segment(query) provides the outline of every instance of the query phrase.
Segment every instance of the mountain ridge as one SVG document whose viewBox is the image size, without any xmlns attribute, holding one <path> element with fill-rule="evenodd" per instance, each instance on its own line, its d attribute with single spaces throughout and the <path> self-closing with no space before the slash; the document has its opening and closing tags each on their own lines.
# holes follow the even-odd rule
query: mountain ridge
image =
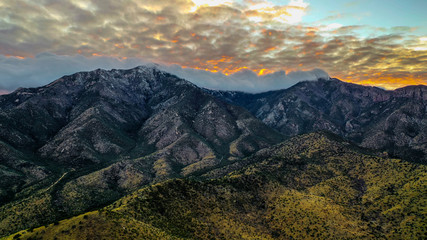
<svg viewBox="0 0 427 240">
<path fill-rule="evenodd" d="M 383 94 L 384 90 L 343 83 L 335 79 L 303 82 L 284 90 L 257 94 L 212 91 L 200 88 L 185 80 L 151 66 L 142 66 L 126 70 L 98 70 L 67 75 L 41 88 L 20 89 L 8 95 L 0 96 L 0 176 L 3 180 L 0 185 L 0 235 L 4 236 L 23 229 L 40 226 L 103 207 L 141 188 L 176 178 L 201 179 L 219 179 L 258 162 L 263 162 L 273 150 L 275 145 L 295 135 L 321 130 L 334 132 L 341 137 L 327 133 L 314 133 L 310 136 L 327 135 L 343 143 L 348 152 L 354 146 L 345 139 L 355 141 L 362 147 L 368 147 L 379 138 L 401 146 L 398 153 L 415 156 L 412 148 L 407 148 L 409 141 L 423 153 L 425 149 L 425 91 L 423 87 L 408 87 L 398 91 L 399 98 Z M 301 145 L 310 149 L 318 144 L 321 138 L 310 137 L 300 143 L 299 151 L 290 157 L 304 165 L 310 153 L 301 152 Z M 389 148 L 375 148 L 370 152 L 361 149 L 361 154 L 386 157 L 386 153 L 378 153 Z M 343 134 L 347 128 L 359 130 L 367 126 L 372 128 L 366 133 L 349 131 L 352 135 Z M 358 135 L 366 136 L 367 140 L 358 142 Z M 268 171 L 274 171 L 273 167 L 262 170 L 268 175 Z M 404 132 L 409 137 L 403 137 L 395 133 Z M 375 134 L 389 134 L 384 137 Z M 318 157 L 331 157 L 326 154 Z"/>
<path fill-rule="evenodd" d="M 250 94 L 239 92 L 207 91 L 216 96 L 231 103 L 243 106 L 268 125 L 287 136 L 293 136 L 318 130 L 328 130 L 356 142 L 362 146 L 390 152 L 392 155 L 416 162 L 427 162 L 427 149 L 425 143 L 427 124 L 425 114 L 427 95 L 427 86 L 422 85 L 414 86 L 409 86 L 391 91 L 342 82 L 337 79 L 301 82 L 287 89 L 255 94 Z"/>
<path fill-rule="evenodd" d="M 0 223 L 0 231 L 10 231 L 15 228 L 5 227 L 12 221 L 22 222 L 23 226 L 29 227 L 28 222 L 74 215 L 106 204 L 139 187 L 170 178 L 188 176 L 237 160 L 260 149 L 284 140 L 281 135 L 268 127 L 241 107 L 228 104 L 204 92 L 193 84 L 152 67 L 139 67 L 129 70 L 99 70 L 66 76 L 47 86 L 35 89 L 22 89 L 0 98 L 0 135 L 2 156 L 0 176 L 4 179 L 0 193 L 2 210 L 44 201 L 45 215 L 37 208 L 26 211 L 29 218 L 16 219 L 12 216 L 2 215 Z M 74 201 L 77 197 L 86 201 Z"/>
</svg>

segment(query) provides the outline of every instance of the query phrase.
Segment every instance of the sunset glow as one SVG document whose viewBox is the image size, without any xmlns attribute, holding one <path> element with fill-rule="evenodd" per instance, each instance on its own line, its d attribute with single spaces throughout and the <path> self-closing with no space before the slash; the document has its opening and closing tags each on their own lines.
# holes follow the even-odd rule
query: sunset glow
<svg viewBox="0 0 427 240">
<path fill-rule="evenodd" d="M 233 1 L 229 0 L 214 0 L 216 1 L 208 0 L 193 0 L 191 1 L 195 4 L 194 5 L 191 9 L 190 12 L 194 12 L 198 9 L 202 7 L 212 7 L 224 5 L 229 5 L 230 7 L 233 3 Z"/>
<path fill-rule="evenodd" d="M 427 9 L 426 1 L 416 0 L 406 3 L 380 0 L 370 4 L 362 1 L 266 0 L 183 0 L 143 1 L 131 0 L 122 2 L 110 0 L 100 1 L 62 0 L 58 1 L 6 0 L 0 4 L 0 56 L 4 56 L 0 68 L 8 69 L 9 61 L 25 61 L 29 58 L 45 53 L 57 56 L 93 58 L 110 57 L 121 61 L 133 59 L 169 65 L 175 64 L 184 68 L 193 68 L 227 75 L 249 70 L 260 76 L 278 72 L 302 71 L 321 68 L 331 76 L 350 82 L 392 89 L 414 84 L 427 84 L 427 21 L 420 9 Z M 389 14 L 394 11 L 400 11 L 401 21 L 395 21 Z M 13 85 L 0 83 L 0 89 L 12 90 Z M 383 10 L 385 6 L 392 8 L 388 11 Z"/>
</svg>

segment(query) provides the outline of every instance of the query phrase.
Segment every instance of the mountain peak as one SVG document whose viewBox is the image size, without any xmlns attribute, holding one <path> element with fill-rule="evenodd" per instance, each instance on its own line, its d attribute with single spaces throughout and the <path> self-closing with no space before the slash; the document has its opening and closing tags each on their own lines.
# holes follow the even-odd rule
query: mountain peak
<svg viewBox="0 0 427 240">
<path fill-rule="evenodd" d="M 427 100 L 427 86 L 425 85 L 415 85 L 411 86 L 408 86 L 394 90 L 394 94 L 399 97 L 413 98 L 425 101 Z"/>
<path fill-rule="evenodd" d="M 20 90 L 0 99 L 0 110 L 10 109 L 10 118 L 17 118 L 16 125 L 27 126 L 16 133 L 0 130 L 0 138 L 18 148 L 34 147 L 43 158 L 54 158 L 63 163 L 81 164 L 85 161 L 98 162 L 109 154 L 117 155 L 127 151 L 140 141 L 147 141 L 143 144 L 164 148 L 178 141 L 189 141 L 199 148 L 188 156 L 183 153 L 168 153 L 168 155 L 181 154 L 177 159 L 185 158 L 189 161 L 199 160 L 209 153 L 213 156 L 220 154 L 242 156 L 247 152 L 252 152 L 269 142 L 274 142 L 281 137 L 243 109 L 219 101 L 191 83 L 159 69 L 157 64 L 149 64 L 126 70 L 110 70 L 98 69 L 93 71 L 77 73 L 63 77 L 48 85 L 36 89 Z M 34 124 L 23 117 L 25 111 L 33 114 L 32 118 L 41 125 L 52 124 L 54 128 L 45 127 L 34 130 Z M 246 146 L 240 146 L 240 141 L 249 138 L 253 140 Z M 9 121 L 2 127 L 18 128 Z M 22 142 L 14 141 L 11 134 L 18 135 Z M 251 129 L 246 125 L 257 126 L 258 129 Z M 232 142 L 233 150 L 227 149 Z M 260 129 L 264 129 L 264 133 L 256 132 Z M 134 137 L 139 134 L 145 134 L 145 136 Z M 261 137 L 268 133 L 272 136 Z M 206 124 L 210 126 L 209 130 L 205 128 Z M 175 126 L 174 131 L 168 128 Z M 26 110 L 18 113 L 18 109 Z M 96 136 L 87 135 L 89 132 Z M 149 135 L 151 139 L 144 139 Z"/>
<path fill-rule="evenodd" d="M 293 136 L 318 130 L 327 130 L 352 140 L 365 147 L 388 151 L 399 157 L 418 162 L 425 162 L 427 157 L 427 149 L 425 145 L 425 131 L 426 125 L 425 120 L 427 93 L 427 86 L 410 86 L 393 91 L 389 91 L 379 88 L 359 85 L 345 82 L 333 78 L 329 80 L 322 80 L 301 82 L 287 89 L 257 94 L 233 93 L 222 92 L 213 94 L 225 100 L 246 108 L 265 123 L 287 136 Z"/>
</svg>

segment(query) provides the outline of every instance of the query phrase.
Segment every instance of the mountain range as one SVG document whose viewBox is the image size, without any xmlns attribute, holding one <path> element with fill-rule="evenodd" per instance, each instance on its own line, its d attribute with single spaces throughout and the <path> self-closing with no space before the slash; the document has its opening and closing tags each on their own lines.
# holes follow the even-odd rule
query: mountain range
<svg viewBox="0 0 427 240">
<path fill-rule="evenodd" d="M 251 94 L 240 92 L 207 91 L 212 94 L 233 104 L 241 106 L 247 109 L 255 116 L 269 126 L 286 136 L 293 136 L 319 130 L 327 130 L 344 137 L 364 147 L 388 152 L 392 156 L 406 159 L 414 162 L 427 163 L 427 127 L 426 114 L 427 86 L 410 86 L 392 91 L 388 91 L 374 87 L 369 87 L 343 82 L 337 79 L 321 80 L 302 82 L 288 89 L 256 94 Z"/>
<path fill-rule="evenodd" d="M 113 238 L 132 239 L 137 236 L 145 238 L 204 239 L 208 236 L 215 239 L 246 238 L 285 239 L 330 238 L 335 235 L 341 238 L 423 238 L 426 232 L 424 196 L 425 192 L 427 140 L 426 130 L 427 86 L 411 86 L 391 91 L 342 82 L 337 79 L 323 79 L 298 83 L 289 89 L 255 94 L 204 89 L 152 66 L 142 66 L 128 70 L 98 70 L 65 76 L 45 86 L 37 88 L 22 88 L 0 97 L 0 236 L 12 238 L 82 239 Z"/>
</svg>

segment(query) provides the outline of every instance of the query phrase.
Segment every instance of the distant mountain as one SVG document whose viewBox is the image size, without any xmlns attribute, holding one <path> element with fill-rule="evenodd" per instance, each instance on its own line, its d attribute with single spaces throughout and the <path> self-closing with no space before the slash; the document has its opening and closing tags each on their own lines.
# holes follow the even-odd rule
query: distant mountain
<svg viewBox="0 0 427 240">
<path fill-rule="evenodd" d="M 245 160 L 247 166 L 222 178 L 212 180 L 198 181 L 185 179 L 171 180 L 141 189 L 98 211 L 90 212 L 52 224 L 14 234 L 9 237 L 61 239 L 92 239 L 96 238 L 117 239 L 369 239 L 424 239 L 426 231 L 424 210 L 426 171 L 426 166 L 409 163 L 404 161 L 367 155 L 359 148 L 330 133 L 318 132 L 295 137 L 274 147 L 265 149 Z"/>
<path fill-rule="evenodd" d="M 343 82 L 337 79 L 325 80 L 321 79 L 316 81 L 301 82 L 288 89 L 257 94 L 251 94 L 239 92 L 206 91 L 231 103 L 239 105 L 246 108 L 265 123 L 287 136 L 293 136 L 318 130 L 326 130 L 336 133 L 365 147 L 389 152 L 393 156 L 399 157 L 415 162 L 427 163 L 427 119 L 426 115 L 427 105 L 427 86 L 410 86 L 392 91 L 388 91 L 374 87 L 369 87 Z"/>
</svg>

